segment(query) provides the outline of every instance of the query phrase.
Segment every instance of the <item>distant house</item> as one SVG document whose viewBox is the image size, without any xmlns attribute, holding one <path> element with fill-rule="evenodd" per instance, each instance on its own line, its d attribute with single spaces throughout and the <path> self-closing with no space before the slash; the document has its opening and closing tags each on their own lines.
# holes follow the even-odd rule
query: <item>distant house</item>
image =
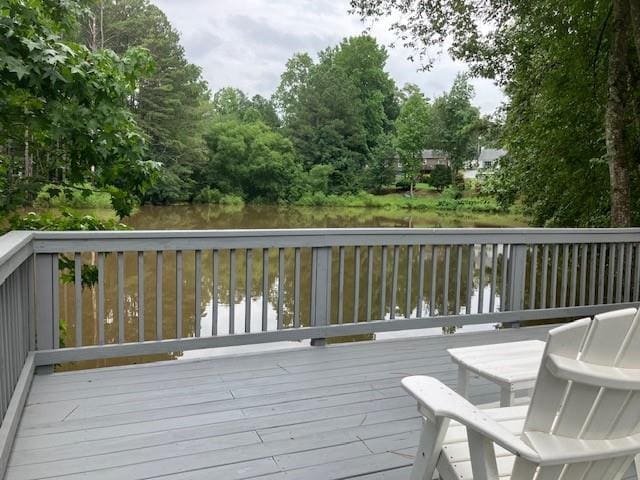
<svg viewBox="0 0 640 480">
<path fill-rule="evenodd" d="M 491 174 L 494 168 L 498 166 L 498 160 L 507 154 L 507 150 L 501 149 L 485 148 L 483 147 L 480 152 L 477 159 L 471 162 L 468 167 L 464 170 L 463 174 L 465 179 L 481 179 L 487 175 Z"/>
<path fill-rule="evenodd" d="M 450 163 L 448 155 L 444 152 L 438 150 L 432 149 L 426 149 L 422 151 L 422 173 L 429 173 L 434 170 L 437 165 L 449 166 Z"/>
</svg>

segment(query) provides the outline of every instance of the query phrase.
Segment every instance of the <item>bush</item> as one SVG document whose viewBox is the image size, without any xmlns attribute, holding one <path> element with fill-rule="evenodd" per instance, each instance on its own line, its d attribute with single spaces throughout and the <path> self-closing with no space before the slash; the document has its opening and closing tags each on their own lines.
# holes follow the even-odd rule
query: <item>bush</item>
<svg viewBox="0 0 640 480">
<path fill-rule="evenodd" d="M 195 196 L 193 200 L 194 203 L 205 204 L 237 205 L 244 205 L 244 201 L 241 196 L 233 194 L 223 194 L 217 189 L 207 187 Z"/>
<path fill-rule="evenodd" d="M 403 178 L 403 179 L 398 180 L 395 185 L 397 190 L 403 192 L 409 191 L 411 188 L 411 182 L 408 180 Z"/>
<path fill-rule="evenodd" d="M 451 185 L 452 181 L 452 173 L 450 168 L 446 166 L 442 165 L 436 165 L 434 169 L 431 173 L 429 178 L 429 182 L 435 189 L 439 191 L 443 191 L 447 186 Z"/>
<path fill-rule="evenodd" d="M 44 186 L 38 194 L 34 203 L 35 206 L 41 208 L 62 208 L 85 209 L 109 209 L 112 207 L 111 202 L 111 195 L 107 192 L 97 190 L 91 185 L 87 184 L 70 187 L 62 187 L 53 184 L 49 184 Z"/>
</svg>

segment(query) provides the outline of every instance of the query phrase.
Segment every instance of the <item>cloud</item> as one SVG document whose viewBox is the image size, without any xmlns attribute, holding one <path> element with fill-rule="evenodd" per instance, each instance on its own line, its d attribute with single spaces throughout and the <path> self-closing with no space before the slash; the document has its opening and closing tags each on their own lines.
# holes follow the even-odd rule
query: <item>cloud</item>
<svg viewBox="0 0 640 480">
<path fill-rule="evenodd" d="M 229 85 L 241 88 L 249 95 L 260 94 L 268 97 L 275 89 L 287 61 L 294 53 L 304 51 L 314 55 L 319 51 L 338 42 L 344 37 L 361 34 L 365 26 L 355 17 L 348 14 L 350 0 L 150 0 L 166 13 L 170 21 L 181 34 L 186 53 L 190 61 L 202 67 L 204 76 L 213 91 Z M 454 61 L 446 54 L 439 57 L 431 71 L 421 72 L 418 65 L 407 60 L 412 52 L 397 46 L 390 49 L 387 70 L 400 86 L 408 82 L 418 84 L 430 99 L 449 89 L 457 73 L 467 70 L 465 64 Z M 476 91 L 475 102 L 484 113 L 491 113 L 504 99 L 504 93 L 489 80 L 477 79 L 473 81 Z M 384 45 L 391 45 L 396 39 L 383 21 L 372 25 L 371 33 Z"/>
</svg>

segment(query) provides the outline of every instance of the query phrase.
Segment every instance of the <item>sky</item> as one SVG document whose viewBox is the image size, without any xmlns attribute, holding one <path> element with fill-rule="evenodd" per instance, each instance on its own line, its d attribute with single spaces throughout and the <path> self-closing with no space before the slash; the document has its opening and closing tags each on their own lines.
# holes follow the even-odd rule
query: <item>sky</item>
<svg viewBox="0 0 640 480">
<path fill-rule="evenodd" d="M 296 52 L 307 52 L 313 56 L 328 46 L 336 45 L 345 37 L 361 34 L 366 26 L 359 18 L 348 13 L 349 0 L 150 0 L 162 9 L 179 32 L 189 61 L 200 66 L 212 92 L 228 85 L 239 88 L 251 96 L 258 93 L 268 98 L 276 88 L 287 60 Z M 387 70 L 400 87 L 408 82 L 417 84 L 431 100 L 450 88 L 457 73 L 467 70 L 465 64 L 453 61 L 447 54 L 439 56 L 429 72 L 418 71 L 419 65 L 406 59 L 412 52 L 397 46 L 389 49 Z M 476 94 L 473 102 L 485 114 L 491 114 L 504 99 L 503 93 L 492 81 L 485 79 L 473 79 Z M 389 21 L 373 24 L 371 33 L 382 44 L 388 47 L 397 39 L 389 29 Z"/>
</svg>

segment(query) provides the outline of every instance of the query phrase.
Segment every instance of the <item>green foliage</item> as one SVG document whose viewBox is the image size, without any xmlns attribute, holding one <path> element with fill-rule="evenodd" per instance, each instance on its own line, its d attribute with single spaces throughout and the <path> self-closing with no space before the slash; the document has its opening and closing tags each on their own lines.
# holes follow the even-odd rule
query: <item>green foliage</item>
<svg viewBox="0 0 640 480">
<path fill-rule="evenodd" d="M 10 218 L 10 225 L 12 229 L 17 230 L 42 231 L 94 231 L 117 230 L 125 230 L 129 227 L 122 223 L 112 219 L 103 220 L 91 215 L 78 215 L 68 211 L 62 211 L 60 215 L 42 214 L 31 212 L 25 215 L 15 215 Z"/>
<path fill-rule="evenodd" d="M 445 152 L 449 157 L 452 169 L 456 172 L 462 168 L 477 155 L 478 134 L 485 127 L 480 118 L 479 110 L 470 103 L 473 96 L 473 89 L 469 84 L 466 75 L 458 75 L 453 84 L 450 91 L 437 98 L 434 102 L 432 110 L 432 118 L 429 135 L 429 147 Z"/>
<path fill-rule="evenodd" d="M 107 192 L 99 191 L 89 184 L 78 186 L 62 188 L 54 184 L 48 184 L 43 186 L 36 199 L 34 205 L 40 208 L 54 208 L 89 209 L 111 209 L 111 195 Z"/>
<path fill-rule="evenodd" d="M 0 98 L 0 143 L 9 146 L 3 177 L 3 189 L 0 195 L 0 210 L 8 210 L 27 203 L 45 182 L 54 180 L 65 185 L 75 185 L 89 182 L 112 193 L 114 209 L 122 216 L 129 212 L 135 198 L 141 196 L 152 175 L 153 165 L 144 162 L 145 140 L 125 104 L 136 88 L 138 78 L 151 70 L 151 60 L 143 49 L 129 49 L 120 56 L 108 50 L 92 51 L 68 39 L 81 12 L 81 3 L 71 0 L 63 2 L 1 0 L 0 39 Z"/>
<path fill-rule="evenodd" d="M 281 134 L 272 130 L 262 122 L 244 123 L 237 120 L 228 120 L 213 124 L 206 138 L 209 154 L 209 160 L 201 176 L 204 183 L 202 187 L 214 188 L 225 194 L 239 195 L 248 201 L 277 202 L 297 198 L 301 192 L 302 167 L 298 162 L 291 142 Z"/>
<path fill-rule="evenodd" d="M 146 72 L 126 100 L 126 104 L 137 122 L 149 140 L 145 159 L 161 165 L 163 170 L 159 173 L 159 184 L 145 195 L 145 200 L 161 204 L 173 203 L 189 200 L 195 171 L 205 162 L 205 145 L 202 137 L 209 108 L 209 98 L 208 87 L 201 77 L 201 69 L 187 61 L 178 33 L 172 26 L 163 12 L 147 0 L 119 0 L 115 2 L 95 2 L 88 15 L 83 18 L 81 37 L 84 43 L 91 49 L 98 51 L 104 48 L 123 54 L 133 47 L 146 49 L 153 59 L 155 69 Z M 101 30 L 96 27 L 96 23 L 103 25 Z"/>
<path fill-rule="evenodd" d="M 240 206 L 244 204 L 244 201 L 242 197 L 238 195 L 228 194 L 222 194 L 219 190 L 206 187 L 194 197 L 194 203 L 205 204 L 233 205 Z"/>
<path fill-rule="evenodd" d="M 365 187 L 370 191 L 376 193 L 380 193 L 385 185 L 392 185 L 396 177 L 397 169 L 397 152 L 394 143 L 394 138 L 392 134 L 385 134 L 380 137 L 378 145 L 373 149 L 370 161 L 365 172 Z"/>
<path fill-rule="evenodd" d="M 403 175 L 410 185 L 411 194 L 413 197 L 413 186 L 418 181 L 422 168 L 422 152 L 426 145 L 430 121 L 430 111 L 428 103 L 420 91 L 416 90 L 411 93 L 406 99 L 402 105 L 399 116 L 396 122 L 396 145 L 402 166 Z"/>
<path fill-rule="evenodd" d="M 447 187 L 452 184 L 452 173 L 450 168 L 446 166 L 442 165 L 436 165 L 430 175 L 429 182 L 435 189 L 441 192 Z"/>
<path fill-rule="evenodd" d="M 485 192 L 495 194 L 503 208 L 519 200 L 537 225 L 562 226 L 603 226 L 612 223 L 611 204 L 619 210 L 628 202 L 631 206 L 633 223 L 640 222 L 640 40 L 638 2 L 623 0 L 604 2 L 565 1 L 429 0 L 350 0 L 355 12 L 365 17 L 394 16 L 393 28 L 407 47 L 416 49 L 426 68 L 434 57 L 427 54 L 435 46 L 450 45 L 449 51 L 454 58 L 470 63 L 472 73 L 497 80 L 509 97 L 503 129 L 486 122 L 480 128 L 481 142 L 495 145 L 499 143 L 509 151 L 509 158 L 486 184 Z M 455 150 L 464 153 L 454 158 L 457 163 L 467 150 L 461 143 Z M 629 186 L 620 179 L 629 175 Z M 459 89 L 459 98 L 464 99 L 464 89 Z"/>
<path fill-rule="evenodd" d="M 327 49 L 319 53 L 319 62 L 315 65 L 308 55 L 297 55 L 289 61 L 274 98 L 279 109 L 283 113 L 286 132 L 291 138 L 306 170 L 310 170 L 314 165 L 331 165 L 334 169 L 331 175 L 329 186 L 331 193 L 354 193 L 370 183 L 362 174 L 368 165 L 374 165 L 374 151 L 381 142 L 384 134 L 391 131 L 393 121 L 397 115 L 396 89 L 393 81 L 384 70 L 388 52 L 367 35 L 343 40 L 337 47 Z"/>
<path fill-rule="evenodd" d="M 311 192 L 316 192 L 326 194 L 329 192 L 329 182 L 334 170 L 333 165 L 326 165 L 320 164 L 318 165 L 314 165 L 309 171 L 307 175 L 308 182 Z"/>
</svg>

